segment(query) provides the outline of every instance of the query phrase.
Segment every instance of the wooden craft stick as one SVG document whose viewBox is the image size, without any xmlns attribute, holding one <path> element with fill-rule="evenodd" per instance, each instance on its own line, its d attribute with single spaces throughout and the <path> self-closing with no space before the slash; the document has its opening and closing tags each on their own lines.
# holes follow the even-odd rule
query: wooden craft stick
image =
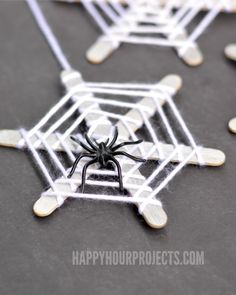
<svg viewBox="0 0 236 295">
<path fill-rule="evenodd" d="M 180 48 L 176 47 L 176 50 L 178 54 L 183 60 L 186 64 L 193 67 L 198 66 L 203 63 L 203 55 L 201 51 L 196 42 L 194 42 L 191 46 L 187 47 L 183 52 L 183 48 L 181 46 Z M 186 41 L 188 40 L 188 36 L 186 32 L 186 31 L 182 33 L 177 35 L 176 34 L 175 40 L 178 41 Z"/>
<path fill-rule="evenodd" d="M 228 124 L 228 127 L 229 129 L 232 133 L 236 133 L 236 118 L 234 118 L 230 120 Z"/>
<path fill-rule="evenodd" d="M 236 61 L 236 44 L 231 44 L 227 46 L 226 45 L 225 52 L 226 57 L 234 61 Z"/>
<path fill-rule="evenodd" d="M 206 148 L 201 148 L 201 152 L 203 159 L 207 166 L 220 166 L 224 164 L 225 160 L 225 154 L 221 151 L 216 149 Z M 20 132 L 17 130 L 0 130 L 0 146 L 13 148 L 17 148 L 17 145 L 22 138 Z M 64 152 L 64 148 L 60 145 L 58 145 L 58 139 L 56 135 L 52 134 L 47 138 L 47 141 L 50 145 L 56 151 Z M 171 144 L 160 143 L 160 147 L 163 151 L 165 158 L 169 157 L 172 153 L 175 147 Z M 140 143 L 140 148 L 144 150 L 145 154 L 153 148 L 153 142 L 145 142 Z M 78 152 L 78 146 L 70 139 L 66 139 L 65 143 L 69 148 L 73 152 Z M 192 149 L 191 147 L 182 144 L 181 152 L 185 158 L 191 153 Z M 153 154 L 147 157 L 147 160 L 160 160 L 159 155 L 156 150 Z M 196 165 L 200 164 L 199 163 L 197 158 L 195 154 L 188 162 L 188 164 Z M 178 155 L 176 155 L 172 158 L 171 162 L 175 163 L 179 163 Z M 133 156 L 140 157 L 141 155 L 139 149 L 138 149 L 133 152 Z M 32 144 L 38 141 L 38 138 L 32 136 Z M 46 148 L 41 144 L 36 148 L 44 150 Z M 230 127 L 233 133 L 233 124 Z M 44 134 L 42 132 L 42 137 Z M 235 120 L 234 124 L 236 124 Z"/>
</svg>

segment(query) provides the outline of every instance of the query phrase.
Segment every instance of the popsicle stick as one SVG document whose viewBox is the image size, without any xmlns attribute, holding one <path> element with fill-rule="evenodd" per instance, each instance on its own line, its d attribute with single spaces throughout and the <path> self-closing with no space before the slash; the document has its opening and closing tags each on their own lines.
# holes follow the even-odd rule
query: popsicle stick
<svg viewBox="0 0 236 295">
<path fill-rule="evenodd" d="M 193 67 L 198 66 L 203 63 L 203 55 L 197 44 L 198 43 L 193 43 L 192 45 L 184 49 L 184 51 L 182 47 L 178 48 L 177 46 L 176 50 L 178 54 L 183 60 L 186 64 Z M 186 33 L 184 32 L 182 33 L 177 35 L 175 38 L 176 41 L 187 41 L 188 39 L 188 37 Z"/>
<path fill-rule="evenodd" d="M 228 127 L 229 129 L 232 133 L 236 133 L 236 118 L 234 118 L 230 120 L 228 124 Z"/>
<path fill-rule="evenodd" d="M 236 44 L 231 44 L 227 46 L 226 45 L 225 52 L 226 57 L 234 61 L 236 61 Z"/>
<path fill-rule="evenodd" d="M 216 149 L 206 148 L 201 148 L 199 145 L 204 161 L 207 166 L 220 166 L 224 164 L 225 160 L 225 154 L 221 151 Z M 17 148 L 17 145 L 22 138 L 20 132 L 17 130 L 0 130 L 0 146 L 4 147 Z M 65 152 L 64 148 L 58 143 L 58 137 L 52 133 L 47 139 L 47 141 L 54 150 L 60 152 Z M 172 144 L 160 143 L 161 148 L 163 151 L 165 158 L 168 158 L 175 148 Z M 152 149 L 154 145 L 150 142 L 145 141 L 140 144 L 140 148 L 146 153 Z M 72 152 L 78 152 L 78 146 L 70 139 L 66 139 L 65 143 Z M 181 148 L 181 152 L 185 158 L 191 153 L 192 149 L 191 147 L 182 144 Z M 153 154 L 147 157 L 147 160 L 160 160 L 159 154 L 156 150 Z M 195 154 L 188 162 L 188 164 L 197 165 L 199 164 Z M 232 120 L 235 121 L 230 124 L 230 128 L 232 132 L 236 131 L 236 120 L 234 119 Z M 142 155 L 138 149 L 132 152 L 134 156 L 139 157 Z M 172 163 L 178 163 L 179 161 L 178 155 L 175 155 L 172 159 Z M 38 138 L 32 137 L 31 141 L 33 144 L 37 142 Z M 37 147 L 37 149 L 44 150 L 45 148 L 42 144 Z M 42 136 L 44 135 L 42 132 Z"/>
<path fill-rule="evenodd" d="M 114 51 L 121 45 L 118 42 L 115 46 L 114 44 L 111 40 L 107 40 L 107 38 L 105 37 L 101 37 L 87 50 L 86 55 L 86 57 L 88 61 L 94 64 L 99 64 L 106 60 L 109 56 L 111 56 Z"/>
</svg>

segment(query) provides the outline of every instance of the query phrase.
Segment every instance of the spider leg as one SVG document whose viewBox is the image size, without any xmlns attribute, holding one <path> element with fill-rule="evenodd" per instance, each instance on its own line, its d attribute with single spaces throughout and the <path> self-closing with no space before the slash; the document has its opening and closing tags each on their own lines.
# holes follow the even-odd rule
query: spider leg
<svg viewBox="0 0 236 295">
<path fill-rule="evenodd" d="M 104 143 L 106 145 L 107 145 L 109 141 L 109 137 Z M 99 146 L 99 142 L 95 139 L 94 140 L 97 145 L 98 146 Z"/>
<path fill-rule="evenodd" d="M 74 173 L 77 166 L 80 160 L 84 157 L 93 157 L 96 155 L 92 155 L 88 153 L 84 153 L 80 155 L 76 158 L 76 159 L 68 176 L 68 178 L 71 178 Z"/>
<path fill-rule="evenodd" d="M 134 141 L 123 142 L 113 147 L 112 146 L 112 151 L 115 151 L 120 148 L 127 145 L 139 144 L 144 141 L 141 139 L 140 140 Z"/>
<path fill-rule="evenodd" d="M 111 142 L 108 146 L 110 148 L 113 146 L 116 141 L 118 137 L 118 129 L 116 125 L 115 128 L 114 136 Z"/>
<path fill-rule="evenodd" d="M 118 161 L 112 156 L 110 156 L 110 161 L 114 162 L 114 164 L 115 164 L 117 168 L 119 180 L 120 190 L 122 193 L 124 190 L 123 184 L 122 171 L 121 167 Z"/>
<path fill-rule="evenodd" d="M 71 135 L 70 138 L 74 141 L 80 144 L 80 140 L 78 139 L 79 138 L 73 135 Z"/>
<path fill-rule="evenodd" d="M 85 184 L 86 178 L 86 172 L 88 167 L 93 164 L 97 162 L 97 158 L 95 158 L 91 160 L 84 165 L 82 173 L 81 190 L 82 194 L 84 191 Z"/>
<path fill-rule="evenodd" d="M 120 151 L 112 153 L 113 157 L 114 156 L 120 155 L 125 156 L 135 161 L 140 162 L 146 162 L 146 160 L 141 158 L 135 157 L 125 152 L 122 151 L 118 152 Z"/>
<path fill-rule="evenodd" d="M 94 153 L 94 150 L 93 150 L 85 144 L 79 140 L 79 139 L 74 136 L 71 136 L 71 139 L 76 142 L 87 151 L 91 153 Z"/>
<path fill-rule="evenodd" d="M 86 132 L 85 134 L 85 138 L 89 145 L 95 150 L 97 150 L 97 147 L 91 140 L 88 136 Z"/>
<path fill-rule="evenodd" d="M 107 145 L 109 141 L 109 138 L 107 138 L 106 142 L 105 140 L 105 145 Z"/>
</svg>

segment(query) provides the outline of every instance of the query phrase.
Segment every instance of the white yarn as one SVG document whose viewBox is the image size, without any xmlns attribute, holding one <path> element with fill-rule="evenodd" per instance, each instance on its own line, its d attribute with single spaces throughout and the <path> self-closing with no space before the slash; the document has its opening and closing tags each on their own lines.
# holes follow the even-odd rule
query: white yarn
<svg viewBox="0 0 236 295">
<path fill-rule="evenodd" d="M 140 112 L 141 117 L 153 141 L 153 148 L 148 152 L 142 152 L 143 157 L 147 159 L 157 151 L 160 152 L 161 142 L 158 140 L 157 135 L 147 116 L 150 116 L 151 112 L 149 108 L 141 107 L 138 102 L 130 103 L 108 99 L 101 99 L 88 93 L 89 89 L 92 94 L 94 90 L 100 94 L 107 94 L 108 89 L 110 95 L 116 95 L 116 89 L 112 87 L 113 83 L 106 83 L 104 87 L 98 83 L 84 83 L 75 87 L 56 104 L 43 118 L 38 124 L 27 133 L 24 130 L 23 143 L 21 139 L 21 146 L 27 146 L 32 153 L 36 161 L 50 185 L 53 192 L 46 192 L 42 195 L 51 195 L 56 196 L 60 205 L 64 196 L 68 196 L 76 198 L 88 197 L 75 192 L 80 183 L 80 178 L 67 179 L 68 168 L 65 168 L 54 151 L 58 146 L 62 147 L 73 162 L 75 158 L 68 146 L 68 138 L 89 114 L 94 113 L 102 116 L 106 116 L 107 120 L 110 118 L 115 118 L 121 122 L 132 138 L 137 138 L 128 124 L 137 122 L 131 118 L 119 114 L 110 112 L 99 110 L 98 106 L 103 105 L 109 105 L 118 108 L 128 107 L 130 109 L 135 109 Z M 191 157 L 200 151 L 170 96 L 167 91 L 163 91 L 163 87 L 158 88 L 158 84 L 153 85 L 144 85 L 143 89 L 140 84 L 137 91 L 139 95 L 152 98 L 165 128 L 168 132 L 169 136 L 173 143 L 174 149 L 172 153 L 166 157 L 163 150 L 162 153 L 163 161 L 146 179 L 135 172 L 139 170 L 141 163 L 134 163 L 128 159 L 121 157 L 120 162 L 121 166 L 129 164 L 131 167 L 128 172 L 124 172 L 123 177 L 124 186 L 129 190 L 136 190 L 132 200 L 125 198 L 120 202 L 143 203 L 141 213 L 147 204 L 153 204 L 153 192 L 165 187 L 173 178 L 186 164 Z M 181 162 L 161 183 L 157 188 L 151 191 L 148 185 L 156 178 L 171 161 L 175 155 L 181 152 L 181 147 L 174 133 L 174 131 L 163 109 L 158 103 L 158 98 L 165 99 L 170 105 L 175 116 L 187 138 L 190 137 L 190 143 L 192 147 L 192 151 L 187 158 L 182 156 Z M 53 182 L 52 178 L 47 170 L 46 166 L 37 151 L 37 148 L 44 148 L 48 153 L 57 168 L 63 176 Z M 91 103 L 87 108 L 83 107 L 83 112 L 76 118 L 72 121 L 64 133 L 59 133 L 60 127 L 68 121 L 76 110 L 80 110 L 84 102 Z M 117 91 L 128 97 L 133 97 L 135 89 L 135 84 L 119 85 Z M 65 103 L 69 100 L 69 95 L 74 97 L 73 104 L 53 123 L 45 129 L 49 121 L 53 119 L 58 111 L 62 111 L 65 107 Z M 106 187 L 117 187 L 120 185 L 116 182 L 111 182 L 100 180 L 89 180 L 87 180 L 87 185 L 96 185 Z M 89 194 L 88 198 L 100 200 L 121 201 L 114 196 L 110 197 L 101 194 L 91 195 Z M 92 168 L 87 172 L 99 175 L 115 175 L 115 171 L 103 171 Z M 65 193 L 57 189 L 60 183 L 68 184 L 71 188 L 71 193 Z M 146 191 L 149 192 L 150 200 L 145 201 L 138 196 Z M 58 139 L 53 145 L 47 142 L 54 133 Z M 142 180 L 142 182 L 130 183 L 130 179 Z M 81 173 L 82 166 L 79 166 L 75 173 Z M 82 96 L 77 98 L 76 93 L 76 89 Z M 83 90 L 86 90 L 87 95 L 83 97 Z M 134 153 L 129 148 L 128 152 Z M 94 131 L 96 133 L 96 124 Z M 36 134 L 38 139 L 34 138 Z M 172 92 L 168 87 L 169 92 Z"/>
<path fill-rule="evenodd" d="M 64 200 L 61 195 L 53 181 L 53 180 L 50 175 L 47 168 L 40 157 L 37 151 L 29 140 L 28 140 L 26 131 L 24 129 L 20 129 L 21 134 L 24 139 L 26 144 L 28 148 L 31 152 L 37 164 L 40 168 L 44 176 L 50 185 L 53 191 L 55 192 L 58 204 L 60 207 L 64 202 Z"/>
<path fill-rule="evenodd" d="M 145 198 L 138 198 L 134 199 L 129 197 L 120 196 L 116 196 L 102 195 L 93 194 L 77 193 L 69 193 L 69 195 L 68 196 L 68 192 L 60 192 L 62 196 L 76 198 L 87 199 L 104 201 L 108 201 L 124 203 L 130 203 L 132 204 L 141 203 L 145 201 Z M 150 200 L 148 203 L 152 205 L 162 206 L 161 202 L 158 200 Z M 48 193 L 43 193 L 42 196 L 57 196 L 55 192 L 46 192 Z"/>
<path fill-rule="evenodd" d="M 230 12 L 232 11 L 232 0 L 222 0 L 222 9 L 227 12 L 227 11 Z M 203 0 L 204 8 L 206 8 L 208 10 L 212 9 L 218 0 L 205 0 L 204 2 Z M 174 2 L 173 8 L 178 8 L 186 4 L 187 0 L 183 1 L 184 0 L 173 0 Z M 198 5 L 198 1 L 195 0 L 188 4 L 190 8 L 191 7 L 196 7 Z M 164 1 L 168 4 L 168 3 L 172 1 L 169 0 Z"/>
<path fill-rule="evenodd" d="M 161 201 L 153 199 L 182 169 L 195 154 L 200 165 L 204 164 L 200 151 L 200 147 L 195 143 L 194 139 L 171 97 L 175 91 L 173 88 L 157 84 L 119 83 L 82 82 L 70 90 L 30 131 L 20 130 L 22 137 L 18 144 L 19 148 L 27 147 L 31 152 L 42 173 L 49 184 L 51 189 L 43 193 L 42 196 L 56 196 L 59 207 L 67 196 L 78 198 L 142 204 L 139 209 L 141 214 L 148 204 L 161 206 Z M 120 196 L 110 196 L 102 194 L 81 194 L 76 191 L 82 180 L 76 176 L 80 175 L 84 160 L 80 162 L 73 177 L 69 179 L 67 177 L 69 170 L 57 155 L 56 150 L 60 147 L 68 157 L 72 164 L 75 159 L 73 152 L 72 154 L 70 135 L 77 132 L 80 125 L 85 121 L 89 129 L 89 136 L 95 137 L 99 126 L 102 126 L 103 137 L 108 136 L 112 131 L 111 127 L 114 119 L 123 131 L 120 135 L 119 140 L 138 139 L 134 132 L 143 125 L 146 129 L 150 140 L 149 145 L 151 149 L 147 150 L 142 146 L 127 147 L 127 151 L 132 154 L 138 152 L 145 160 L 158 156 L 162 160 L 146 179 L 139 171 L 142 164 L 133 162 L 125 157 L 120 157 L 119 162 L 123 171 L 123 180 L 125 188 L 134 192 L 131 198 Z M 59 45 L 40 10 L 36 0 L 26 0 L 40 27 L 51 47 L 53 52 L 64 68 L 70 68 Z M 159 102 L 160 99 L 168 103 L 172 111 L 174 118 L 179 125 L 185 137 L 189 141 L 191 149 L 189 154 L 185 156 L 181 153 L 182 146 L 177 137 L 168 117 Z M 149 119 L 156 112 L 159 116 L 165 130 L 173 146 L 173 151 L 167 155 L 162 143 L 158 137 L 156 129 Z M 117 15 L 126 15 L 126 10 L 118 2 L 112 1 L 112 5 L 108 8 L 105 2 L 99 4 L 103 11 L 119 22 L 110 8 L 114 8 Z M 56 169 L 62 176 L 57 179 L 50 175 L 47 166 L 40 154 L 39 149 L 45 149 Z M 181 162 L 157 185 L 156 179 L 169 163 L 174 159 L 177 154 Z M 115 176 L 116 171 L 100 170 L 95 165 L 88 168 L 87 175 L 92 175 Z M 117 188 L 119 184 L 115 181 L 97 180 L 88 179 L 86 184 Z M 153 99 L 153 108 L 148 107 L 140 103 L 143 97 Z M 135 112 L 135 119 L 122 113 L 124 107 Z M 80 73 L 71 73 L 64 81 L 80 78 Z M 91 13 L 94 17 L 93 3 L 82 0 L 91 9 Z M 135 10 L 137 6 L 129 3 L 128 12 Z M 163 16 L 163 12 L 154 14 L 156 21 Z M 148 198 L 139 197 L 145 192 L 149 194 Z M 70 192 L 63 191 L 62 187 L 68 186 Z M 173 3 L 168 6 L 167 15 L 170 11 Z M 118 96 L 128 98 L 127 102 L 122 98 L 118 99 Z M 70 108 L 65 107 L 70 100 Z M 110 107 L 115 107 L 115 112 L 111 111 Z M 138 15 L 143 17 L 142 12 L 138 11 Z M 109 94 L 109 99 L 102 96 Z M 109 106 L 109 110 L 104 109 Z"/>
<path fill-rule="evenodd" d="M 143 44 L 177 48 L 179 57 L 183 57 L 186 51 L 190 47 L 195 47 L 197 39 L 203 34 L 206 29 L 213 21 L 222 9 L 228 12 L 232 10 L 232 0 L 218 0 L 214 1 L 206 0 L 192 0 L 186 1 L 184 5 L 177 11 L 173 13 L 172 9 L 176 6 L 176 1 L 171 0 L 167 1 L 165 5 L 160 5 L 160 1 L 126 1 L 127 7 L 123 7 L 118 1 L 102 1 L 81 0 L 85 8 L 104 33 L 101 40 L 112 42 L 114 50 L 122 43 Z M 208 7 L 209 11 L 185 40 L 181 40 L 175 39 L 179 34 L 183 34 L 187 30 L 190 23 L 198 16 L 200 11 L 204 7 Z M 107 23 L 106 18 L 109 18 L 112 22 L 112 27 Z M 158 34 L 157 36 L 147 37 L 149 33 L 154 34 Z M 97 9 L 97 5 L 101 8 L 101 12 Z M 162 38 L 158 37 L 161 33 L 164 37 Z"/>
<path fill-rule="evenodd" d="M 142 213 L 147 205 L 148 205 L 150 200 L 156 196 L 161 190 L 165 188 L 168 184 L 182 169 L 192 157 L 194 155 L 194 151 L 193 151 L 181 162 L 160 184 L 148 197 L 141 205 L 139 208 L 139 211 L 141 215 Z"/>
<path fill-rule="evenodd" d="M 199 37 L 210 24 L 216 17 L 220 12 L 223 6 L 222 1 L 223 0 L 219 0 L 216 4 L 209 12 L 206 16 L 200 23 L 188 38 L 189 41 L 192 42 L 196 41 Z M 185 45 L 180 51 L 179 54 L 181 56 L 184 54 L 187 49 Z M 200 10 L 200 7 L 199 8 Z"/>
<path fill-rule="evenodd" d="M 198 158 L 198 161 L 200 165 L 204 165 L 204 161 L 201 154 L 200 149 L 197 145 L 191 133 L 182 117 L 175 104 L 171 96 L 167 93 L 166 94 L 166 99 L 171 108 L 175 115 L 175 116 L 184 132 L 188 140 L 195 151 Z"/>
<path fill-rule="evenodd" d="M 52 31 L 45 18 L 36 0 L 26 0 L 34 16 L 37 23 L 43 34 L 46 38 L 49 45 L 50 45 L 51 49 L 58 60 L 62 68 L 66 70 L 71 69 L 71 67 L 63 52 L 62 51 L 60 46 Z"/>
<path fill-rule="evenodd" d="M 81 2 L 89 13 L 96 21 L 96 22 L 101 29 L 104 33 L 108 33 L 109 28 L 105 21 L 98 12 L 91 1 L 81 0 Z"/>
</svg>

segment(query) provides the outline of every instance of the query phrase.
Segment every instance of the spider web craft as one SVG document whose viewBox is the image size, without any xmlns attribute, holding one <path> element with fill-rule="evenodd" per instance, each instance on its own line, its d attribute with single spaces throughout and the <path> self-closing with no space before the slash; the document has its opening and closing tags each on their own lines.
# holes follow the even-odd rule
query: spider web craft
<svg viewBox="0 0 236 295">
<path fill-rule="evenodd" d="M 160 200 L 156 197 L 183 168 L 187 164 L 217 166 L 222 165 L 225 160 L 224 154 L 218 150 L 203 148 L 196 144 L 193 137 L 180 114 L 172 98 L 182 85 L 180 77 L 173 75 L 166 76 L 158 83 L 151 85 L 84 82 L 79 72 L 68 70 L 62 72 L 62 82 L 67 90 L 67 94 L 30 130 L 0 130 L 0 145 L 29 150 L 49 185 L 49 189 L 43 192 L 41 196 L 34 205 L 35 214 L 42 217 L 49 215 L 64 203 L 67 197 L 132 203 L 136 204 L 140 213 L 152 228 L 163 228 L 168 220 Z M 81 137 L 83 130 L 87 130 L 89 136 L 103 142 L 113 134 L 115 125 L 119 132 L 118 142 L 130 140 L 137 140 L 139 132 L 143 134 L 144 142 L 136 146 L 127 146 L 122 149 L 132 155 L 148 160 L 144 170 L 142 164 L 135 162 L 125 157 L 118 158 L 122 171 L 124 187 L 129 195 L 118 195 L 119 184 L 116 179 L 117 171 L 113 168 L 100 170 L 96 163 L 90 166 L 87 171 L 86 189 L 84 194 L 80 192 L 79 188 L 81 184 L 81 171 L 88 160 L 84 158 L 80 162 L 71 179 L 67 177 L 75 160 L 75 155 L 82 152 L 81 147 L 69 138 L 72 134 Z M 43 156 L 46 150 L 49 159 L 45 160 Z M 63 157 L 59 157 L 59 153 L 63 153 Z M 53 165 L 53 169 L 48 168 Z"/>
<path fill-rule="evenodd" d="M 212 1 L 202 0 L 192 0 L 184 1 L 183 5 L 176 11 L 172 10 L 175 8 L 175 1 L 168 1 L 163 5 L 163 1 L 135 0 L 126 0 L 122 1 L 123 5 L 118 1 L 112 0 L 78 0 L 59 0 L 65 2 L 80 2 L 91 16 L 103 32 L 103 35 L 99 37 L 95 44 L 88 50 L 86 56 L 89 61 L 96 64 L 101 63 L 124 43 L 150 45 L 175 48 L 179 57 L 187 64 L 193 66 L 200 65 L 203 61 L 203 56 L 196 42 L 199 37 L 222 10 L 229 12 L 236 8 L 234 1 L 216 0 Z M 199 14 L 204 7 L 209 10 L 205 15 Z M 200 22 L 197 20 L 201 18 Z"/>
</svg>

